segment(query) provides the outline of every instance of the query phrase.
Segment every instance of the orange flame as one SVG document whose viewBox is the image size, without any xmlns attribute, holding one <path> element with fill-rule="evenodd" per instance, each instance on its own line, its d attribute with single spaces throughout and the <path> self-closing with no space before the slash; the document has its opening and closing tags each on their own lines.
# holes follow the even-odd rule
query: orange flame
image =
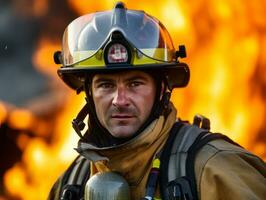
<svg viewBox="0 0 266 200">
<path fill-rule="evenodd" d="M 10 195 L 29 200 L 42 199 L 46 199 L 49 191 L 54 181 L 58 176 L 74 158 L 77 155 L 73 149 L 78 140 L 77 136 L 72 129 L 70 121 L 71 122 L 78 110 L 80 110 L 83 102 L 84 96 L 76 96 L 74 92 L 69 93 L 64 97 L 65 110 L 57 116 L 56 121 L 57 126 L 54 129 L 55 134 L 53 138 L 53 142 L 50 145 L 40 138 L 30 139 L 25 135 L 21 134 L 17 141 L 19 147 L 23 149 L 23 153 L 22 162 L 17 164 L 6 173 L 4 177 L 5 186 Z M 56 74 L 56 67 L 49 59 L 54 51 L 60 45 L 56 45 L 53 41 L 44 40 L 40 40 L 39 52 L 38 50 L 33 58 L 39 70 L 54 77 L 55 79 L 59 78 L 53 74 Z M 34 119 L 32 115 L 29 111 L 16 109 L 9 116 L 9 123 L 12 127 L 24 130 L 31 127 Z"/>
<path fill-rule="evenodd" d="M 256 133 L 266 129 L 264 124 L 266 117 L 265 99 L 258 89 L 253 89 L 254 85 L 266 84 L 265 76 L 266 72 L 266 56 L 262 52 L 266 51 L 265 16 L 263 9 L 266 3 L 258 0 L 246 2 L 240 1 L 195 1 L 191 2 L 171 0 L 161 1 L 154 0 L 151 5 L 149 0 L 136 3 L 136 1 L 124 1 L 129 9 L 142 9 L 159 19 L 166 27 L 172 36 L 175 44 L 186 44 L 188 53 L 188 61 L 192 73 L 190 85 L 184 89 L 174 90 L 172 100 L 179 111 L 179 116 L 185 119 L 191 119 L 195 112 L 200 113 L 210 118 L 212 122 L 212 130 L 221 132 L 228 135 L 245 147 L 266 159 L 265 141 L 258 141 Z M 73 149 L 76 145 L 78 139 L 71 127 L 70 122 L 81 107 L 83 103 L 84 96 L 77 96 L 66 88 L 59 86 L 67 94 L 64 99 L 65 108 L 56 118 L 56 126 L 53 132 L 53 142 L 49 144 L 38 138 L 30 139 L 22 135 L 18 140 L 18 145 L 24 149 L 22 161 L 18 163 L 5 174 L 4 179 L 6 188 L 11 195 L 28 200 L 45 199 L 54 181 L 66 168 L 76 155 Z M 49 75 L 58 85 L 60 80 L 56 76 L 56 66 L 51 62 L 52 54 L 55 50 L 60 49 L 58 44 L 47 39 L 41 39 L 39 49 L 32 59 L 36 66 L 41 72 Z M 111 9 L 116 1 L 106 1 L 95 3 L 85 0 L 68 0 L 69 5 L 81 14 L 107 9 Z M 12 113 L 17 116 L 19 112 L 23 118 L 27 117 L 27 124 L 33 121 L 30 113 L 17 111 Z M 0 105 L 0 121 L 6 117 L 6 108 Z M 13 121 L 11 116 L 10 123 L 15 127 L 23 127 L 18 121 Z M 260 82 L 254 76 L 256 70 L 261 77 Z M 252 80 L 259 83 L 254 84 Z M 26 141 L 27 145 L 23 145 Z"/>
<path fill-rule="evenodd" d="M 34 117 L 33 117 L 31 112 L 25 109 L 17 109 L 15 110 L 9 114 L 9 122 L 10 126 L 14 128 L 15 129 L 20 129 L 24 130 L 31 126 L 31 124 L 34 124 Z M 24 119 L 22 120 L 17 120 L 19 119 Z"/>
<path fill-rule="evenodd" d="M 0 102 L 0 127 L 1 125 L 5 120 L 7 116 L 7 110 L 3 103 Z"/>
</svg>

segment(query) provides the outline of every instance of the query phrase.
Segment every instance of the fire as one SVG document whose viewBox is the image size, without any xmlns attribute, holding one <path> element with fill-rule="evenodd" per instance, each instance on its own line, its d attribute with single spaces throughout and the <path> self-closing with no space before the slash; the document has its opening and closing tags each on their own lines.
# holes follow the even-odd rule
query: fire
<svg viewBox="0 0 266 200">
<path fill-rule="evenodd" d="M 266 6 L 264 2 L 257 0 L 243 3 L 243 1 L 198 1 L 192 2 L 171 0 L 161 1 L 153 1 L 152 5 L 146 0 L 137 3 L 129 0 L 125 2 L 128 8 L 137 9 L 142 9 L 159 19 L 166 27 L 172 36 L 175 44 L 186 44 L 188 55 L 187 60 L 191 69 L 191 82 L 187 88 L 173 91 L 172 100 L 178 109 L 178 115 L 191 121 L 196 111 L 211 119 L 213 131 L 218 131 L 226 134 L 251 151 L 266 160 L 265 146 L 266 140 L 264 133 L 266 129 L 265 125 L 266 113 L 265 103 L 266 71 L 266 58 L 264 53 L 266 49 L 265 15 L 263 10 Z M 55 73 L 58 66 L 53 65 L 52 56 L 53 52 L 60 49 L 60 43 L 61 37 L 58 41 L 54 41 L 42 37 L 39 41 L 38 50 L 33 56 L 33 62 L 39 71 L 51 77 L 53 87 L 57 92 L 63 91 L 60 98 L 64 104 L 63 108 L 56 117 L 53 128 L 50 133 L 45 132 L 47 125 L 31 112 L 27 110 L 13 109 L 10 115 L 5 105 L 0 104 L 0 122 L 8 118 L 9 124 L 15 128 L 37 130 L 36 126 L 32 129 L 33 124 L 44 124 L 37 131 L 44 132 L 38 135 L 52 134 L 52 141 L 48 142 L 39 137 L 32 139 L 23 134 L 17 140 L 18 145 L 23 151 L 22 160 L 6 172 L 4 179 L 6 190 L 13 196 L 28 200 L 45 199 L 52 185 L 58 176 L 62 173 L 77 154 L 73 149 L 76 145 L 78 138 L 72 129 L 71 122 L 84 103 L 84 96 L 77 96 L 63 85 Z M 102 10 L 111 9 L 116 1 L 106 1 L 94 3 L 84 0 L 77 1 L 69 0 L 68 3 L 74 10 L 80 14 Z"/>
<path fill-rule="evenodd" d="M 56 119 L 56 126 L 53 131 L 54 136 L 52 143 L 47 143 L 42 139 L 37 137 L 33 139 L 28 138 L 26 134 L 21 134 L 17 141 L 18 145 L 23 151 L 22 161 L 9 170 L 4 176 L 5 186 L 10 195 L 19 197 L 23 199 L 31 200 L 40 199 L 46 199 L 50 188 L 55 180 L 75 157 L 77 155 L 73 149 L 78 140 L 77 136 L 72 129 L 71 122 L 78 110 L 80 110 L 83 103 L 84 96 L 78 96 L 78 98 L 74 92 L 68 92 L 64 98 L 65 109 L 60 113 L 58 115 Z M 57 80 L 56 71 L 56 66 L 48 58 L 52 57 L 52 53 L 60 47 L 53 42 L 46 39 L 41 39 L 40 43 L 37 51 L 33 58 L 34 62 L 40 71 L 50 75 Z M 25 130 L 29 129 L 38 132 L 37 126 L 34 126 L 35 123 L 42 124 L 30 111 L 23 109 L 13 109 L 8 116 L 8 121 L 11 126 L 15 128 Z M 4 117 L 4 108 L 2 105 L 1 109 Z M 51 65 L 50 69 L 46 67 Z M 41 127 L 45 129 L 45 125 Z"/>
<path fill-rule="evenodd" d="M 50 76 L 54 78 L 55 81 L 60 81 L 56 79 L 58 78 L 56 71 L 57 71 L 57 67 L 54 63 L 53 59 L 53 53 L 56 51 L 61 49 L 60 43 L 57 41 L 50 41 L 46 38 L 41 38 L 37 47 L 38 51 L 34 54 L 33 58 L 33 62 L 37 69 L 41 72 Z M 50 59 L 45 59 L 45 58 L 49 58 Z"/>
<path fill-rule="evenodd" d="M 1 125 L 5 120 L 7 115 L 7 110 L 3 103 L 0 102 L 0 127 Z"/>
<path fill-rule="evenodd" d="M 78 98 L 70 97 L 71 100 L 67 102 L 67 106 L 71 108 L 70 110 L 62 112 L 58 117 L 57 123 L 58 125 L 55 130 L 56 135 L 52 144 L 47 144 L 43 139 L 37 138 L 29 140 L 24 136 L 18 140 L 19 144 L 24 148 L 22 162 L 17 164 L 5 174 L 4 179 L 7 189 L 11 195 L 20 197 L 23 199 L 46 199 L 49 189 L 53 183 L 57 176 L 61 174 L 63 169 L 73 160 L 76 155 L 75 151 L 73 149 L 78 140 L 77 136 L 71 128 L 71 123 L 68 123 L 74 118 L 73 114 L 82 104 L 83 98 Z M 27 142 L 27 146 L 23 145 L 23 142 Z"/>
<path fill-rule="evenodd" d="M 33 118 L 32 113 L 25 109 L 17 109 L 10 113 L 9 118 L 9 123 L 11 126 L 12 127 L 16 129 L 26 129 L 31 126 L 34 122 L 34 116 Z M 16 120 L 19 119 L 23 119 L 23 121 L 21 120 Z"/>
</svg>

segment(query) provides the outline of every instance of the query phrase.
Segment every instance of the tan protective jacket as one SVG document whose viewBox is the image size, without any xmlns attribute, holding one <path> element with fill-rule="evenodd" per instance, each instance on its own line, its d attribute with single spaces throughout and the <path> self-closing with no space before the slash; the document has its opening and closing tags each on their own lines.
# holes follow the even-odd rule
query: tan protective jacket
<svg viewBox="0 0 266 200">
<path fill-rule="evenodd" d="M 200 151 L 196 158 L 196 162 L 195 166 L 198 191 L 201 200 L 261 200 L 266 199 L 266 166 L 264 161 L 247 151 L 239 147 L 222 140 L 215 140 L 204 146 Z"/>
<path fill-rule="evenodd" d="M 196 158 L 195 166 L 198 189 L 200 200 L 247 200 L 266 199 L 266 168 L 265 164 L 261 159 L 241 148 L 228 143 L 222 140 L 217 140 L 211 142 L 203 147 Z M 175 122 L 176 110 L 172 106 L 172 113 L 165 119 L 162 117 L 152 124 L 142 133 L 137 137 L 123 145 L 113 148 L 98 148 L 94 146 L 84 144 L 87 149 L 85 154 L 95 158 L 89 158 L 96 160 L 106 159 L 109 161 L 105 165 L 111 170 L 120 172 L 128 182 L 130 186 L 132 200 L 139 200 L 144 197 L 146 184 L 151 165 L 152 160 L 156 154 L 160 151 L 167 139 L 171 128 Z M 49 196 L 50 200 L 59 199 L 59 191 L 61 187 L 62 176 L 54 186 Z M 91 163 L 91 176 L 98 171 L 104 170 L 101 161 Z M 95 151 L 99 156 L 89 154 Z"/>
</svg>

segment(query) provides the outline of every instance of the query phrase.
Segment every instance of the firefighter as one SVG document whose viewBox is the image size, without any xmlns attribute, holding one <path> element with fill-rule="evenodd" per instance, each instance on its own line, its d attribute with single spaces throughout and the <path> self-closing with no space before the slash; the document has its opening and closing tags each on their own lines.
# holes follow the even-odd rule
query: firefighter
<svg viewBox="0 0 266 200">
<path fill-rule="evenodd" d="M 112 10 L 84 15 L 71 22 L 64 33 L 62 52 L 55 52 L 55 62 L 63 65 L 58 71 L 59 76 L 66 84 L 79 93 L 84 91 L 86 95 L 86 103 L 72 123 L 75 130 L 80 137 L 76 150 L 80 154 L 63 175 L 57 180 L 52 189 L 48 199 L 159 199 L 200 199 L 204 200 L 223 199 L 264 199 L 266 195 L 266 170 L 265 163 L 258 157 L 247 151 L 223 135 L 210 133 L 208 119 L 197 115 L 193 124 L 186 123 L 176 118 L 176 110 L 170 100 L 171 91 L 175 88 L 184 87 L 188 84 L 190 75 L 188 64 L 179 61 L 186 56 L 184 45 L 179 47 L 178 51 L 174 48 L 171 38 L 165 27 L 155 18 L 141 11 L 127 9 L 124 3 L 118 2 Z M 88 122 L 83 122 L 88 115 Z M 123 185 L 122 191 L 118 186 Z"/>
</svg>

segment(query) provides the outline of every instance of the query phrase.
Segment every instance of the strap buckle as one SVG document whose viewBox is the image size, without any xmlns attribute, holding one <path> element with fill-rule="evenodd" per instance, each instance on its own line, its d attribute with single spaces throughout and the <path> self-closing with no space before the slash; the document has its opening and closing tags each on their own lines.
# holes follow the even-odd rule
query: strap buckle
<svg viewBox="0 0 266 200">
<path fill-rule="evenodd" d="M 185 177 L 180 177 L 168 183 L 167 189 L 166 189 L 168 194 L 169 200 L 193 200 L 193 197 L 191 189 L 189 180 Z"/>
<path fill-rule="evenodd" d="M 80 199 L 81 191 L 81 187 L 78 185 L 66 185 L 63 190 L 62 194 L 60 198 L 60 200 L 76 200 Z"/>
<path fill-rule="evenodd" d="M 193 121 L 193 125 L 195 125 L 199 127 L 200 128 L 205 129 L 209 131 L 210 129 L 210 120 L 206 117 L 202 115 L 198 114 L 196 116 L 195 114 Z"/>
</svg>

